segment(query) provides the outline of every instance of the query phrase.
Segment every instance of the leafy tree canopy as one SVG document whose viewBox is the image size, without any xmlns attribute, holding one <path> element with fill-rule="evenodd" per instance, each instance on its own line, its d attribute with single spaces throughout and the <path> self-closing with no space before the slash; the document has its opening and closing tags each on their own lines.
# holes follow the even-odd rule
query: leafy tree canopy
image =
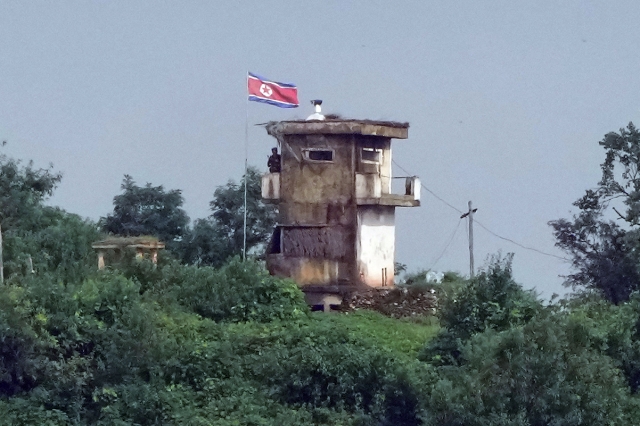
<svg viewBox="0 0 640 426">
<path fill-rule="evenodd" d="M 631 123 L 617 133 L 608 133 L 599 144 L 605 149 L 605 161 L 601 164 L 602 178 L 595 189 L 588 189 L 584 196 L 573 203 L 579 210 L 571 219 L 561 219 L 550 222 L 556 239 L 556 245 L 570 254 L 575 272 L 567 277 L 566 285 L 601 292 L 606 299 L 616 304 L 627 300 L 632 292 L 640 289 L 639 255 L 640 239 L 640 134 L 634 125 Z"/>
<path fill-rule="evenodd" d="M 219 266 L 231 257 L 242 256 L 244 232 L 244 182 L 247 181 L 247 253 L 260 251 L 269 240 L 276 220 L 276 207 L 263 202 L 261 194 L 261 174 L 256 168 L 250 167 L 239 183 L 232 180 L 215 190 L 213 199 L 210 203 L 211 214 L 208 218 L 196 220 L 192 229 L 184 236 L 180 249 L 183 262 L 188 264 Z"/>
<path fill-rule="evenodd" d="M 181 208 L 184 201 L 180 190 L 173 190 L 165 191 L 164 186 L 153 186 L 149 182 L 143 187 L 137 186 L 131 176 L 125 175 L 121 188 L 123 193 L 114 197 L 114 209 L 112 213 L 101 219 L 101 227 L 105 232 L 125 236 L 153 235 L 168 243 L 182 236 L 190 220 L 185 211 Z"/>
<path fill-rule="evenodd" d="M 25 226 L 37 219 L 37 214 L 36 210 L 42 207 L 42 202 L 51 195 L 62 178 L 61 174 L 53 171 L 52 166 L 46 169 L 35 168 L 30 160 L 25 166 L 20 160 L 13 159 L 4 154 L 0 154 L 0 218 L 1 224 L 5 229 L 18 224 Z"/>
<path fill-rule="evenodd" d="M 637 424 L 637 401 L 631 397 L 620 373 L 610 358 L 589 346 L 590 330 L 561 312 L 549 309 L 526 324 L 501 331 L 490 329 L 475 335 L 462 346 L 461 356 L 465 361 L 462 365 L 438 368 L 440 379 L 433 388 L 429 398 L 430 411 L 428 424 L 484 426 L 503 425 L 604 425 Z"/>
<path fill-rule="evenodd" d="M 93 251 L 90 245 L 99 235 L 95 224 L 60 209 L 44 205 L 44 201 L 52 194 L 62 177 L 61 173 L 53 171 L 52 165 L 46 169 L 34 167 L 33 162 L 24 163 L 2 154 L 0 158 L 0 222 L 3 234 L 3 269 L 5 278 L 11 279 L 33 273 L 55 273 L 59 279 L 66 280 L 82 273 L 89 264 L 93 265 Z"/>
<path fill-rule="evenodd" d="M 461 360 L 461 350 L 466 341 L 476 334 L 488 330 L 502 331 L 528 322 L 539 312 L 542 307 L 534 292 L 525 290 L 513 280 L 511 265 L 513 256 L 510 254 L 503 258 L 495 256 L 487 267 L 465 285 L 446 293 L 440 293 L 441 298 L 439 304 L 438 315 L 442 329 L 441 333 L 426 346 L 420 357 L 437 365 L 458 364 Z"/>
</svg>

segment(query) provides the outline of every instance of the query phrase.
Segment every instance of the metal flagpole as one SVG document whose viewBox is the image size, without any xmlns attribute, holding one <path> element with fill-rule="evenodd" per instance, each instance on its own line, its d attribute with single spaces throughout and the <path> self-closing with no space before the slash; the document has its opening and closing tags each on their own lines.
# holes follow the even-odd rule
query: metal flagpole
<svg viewBox="0 0 640 426">
<path fill-rule="evenodd" d="M 245 154 L 244 177 L 244 212 L 243 235 L 243 261 L 247 260 L 246 259 L 247 233 L 247 182 L 248 142 L 248 123 L 249 119 L 248 116 L 249 100 L 247 94 L 246 107 L 245 134 Z M 247 80 L 246 82 L 248 87 L 249 74 L 247 71 Z"/>
</svg>

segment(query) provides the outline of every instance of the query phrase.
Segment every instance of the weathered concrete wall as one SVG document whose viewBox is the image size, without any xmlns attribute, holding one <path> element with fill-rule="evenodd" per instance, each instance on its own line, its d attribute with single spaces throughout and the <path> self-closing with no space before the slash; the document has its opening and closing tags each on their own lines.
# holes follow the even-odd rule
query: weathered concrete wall
<svg viewBox="0 0 640 426">
<path fill-rule="evenodd" d="M 262 198 L 266 201 L 277 201 L 280 197 L 280 173 L 268 173 L 262 176 L 261 190 L 261 194 Z"/>
<path fill-rule="evenodd" d="M 273 273 L 294 278 L 301 285 L 335 284 L 339 282 L 353 282 L 355 278 L 355 261 L 356 207 L 354 195 L 355 179 L 354 169 L 355 165 L 353 135 L 303 135 L 287 135 L 282 138 L 282 165 L 280 180 L 279 222 L 282 226 L 281 256 L 277 261 L 277 265 L 269 263 L 269 269 Z M 332 152 L 332 161 L 313 161 L 308 153 L 315 150 Z"/>
<path fill-rule="evenodd" d="M 334 307 L 339 308 L 342 303 L 343 298 L 339 295 L 333 294 L 321 293 L 305 292 L 305 298 L 306 302 L 314 308 L 321 307 L 324 312 L 330 312 Z"/>
<path fill-rule="evenodd" d="M 395 234 L 395 208 L 391 206 L 359 206 L 358 211 L 358 228 L 357 245 L 358 269 L 361 282 L 371 287 L 392 286 L 394 282 Z"/>
<path fill-rule="evenodd" d="M 357 156 L 358 160 L 356 168 L 357 173 L 366 174 L 376 174 L 380 177 L 382 194 L 388 194 L 391 190 L 391 166 L 392 162 L 391 153 L 391 139 L 387 138 L 367 136 L 359 136 L 357 139 Z M 373 149 L 381 152 L 379 164 L 374 164 L 368 161 L 362 159 L 362 149 Z"/>
<path fill-rule="evenodd" d="M 282 277 L 292 278 L 300 287 L 313 286 L 332 285 L 336 286 L 342 283 L 349 283 L 353 273 L 352 262 L 343 262 L 335 260 L 317 258 L 295 257 L 286 256 L 282 254 L 272 254 L 267 256 L 267 263 L 271 274 Z"/>
<path fill-rule="evenodd" d="M 368 173 L 356 173 L 356 186 L 355 193 L 356 199 L 373 198 L 380 198 L 382 194 L 382 186 L 380 177 L 378 174 Z"/>
<path fill-rule="evenodd" d="M 295 216 L 300 215 L 305 218 L 304 205 L 311 209 L 315 205 L 320 204 L 325 205 L 329 203 L 346 205 L 352 201 L 352 193 L 355 178 L 352 171 L 353 148 L 351 139 L 351 135 L 333 135 L 329 138 L 324 135 L 291 135 L 283 138 L 283 143 L 288 146 L 282 148 L 281 194 L 281 204 L 286 203 L 298 204 L 297 208 L 287 210 L 289 216 L 285 218 L 287 222 L 302 222 Z M 314 161 L 307 158 L 307 153 L 313 150 L 327 150 L 333 153 L 333 161 Z"/>
<path fill-rule="evenodd" d="M 272 274 L 291 278 L 308 291 L 333 293 L 336 289 L 365 284 L 374 287 L 393 285 L 395 244 L 394 205 L 384 205 L 380 200 L 391 192 L 391 137 L 406 137 L 406 127 L 389 127 L 382 123 L 331 123 L 279 122 L 266 129 L 281 142 L 281 169 L 279 185 L 279 225 L 277 249 L 267 256 L 267 265 Z M 276 195 L 271 181 L 264 181 L 268 198 Z"/>
<path fill-rule="evenodd" d="M 324 227 L 289 227 L 283 228 L 282 235 L 282 254 L 289 257 L 298 257 L 319 258 L 335 260 L 348 261 L 352 252 L 352 234 L 350 229 L 340 226 L 328 226 Z"/>
</svg>

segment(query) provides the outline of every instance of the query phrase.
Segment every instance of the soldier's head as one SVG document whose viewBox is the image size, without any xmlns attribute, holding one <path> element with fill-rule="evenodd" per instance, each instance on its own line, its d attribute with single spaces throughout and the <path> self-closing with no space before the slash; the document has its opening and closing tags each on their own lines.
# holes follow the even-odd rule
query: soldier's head
<svg viewBox="0 0 640 426">
<path fill-rule="evenodd" d="M 273 147 L 271 151 L 272 151 L 273 154 L 277 154 L 278 149 L 276 148 L 278 147 Z"/>
</svg>

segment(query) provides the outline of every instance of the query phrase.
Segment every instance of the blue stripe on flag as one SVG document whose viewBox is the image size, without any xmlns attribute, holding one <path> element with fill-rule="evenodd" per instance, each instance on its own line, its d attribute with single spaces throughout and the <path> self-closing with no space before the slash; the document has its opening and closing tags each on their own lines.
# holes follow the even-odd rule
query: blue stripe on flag
<svg viewBox="0 0 640 426">
<path fill-rule="evenodd" d="M 298 87 L 296 85 L 292 83 L 288 83 L 278 82 L 265 78 L 253 73 L 249 72 L 248 75 L 261 81 L 264 83 L 267 83 L 279 85 L 283 87 L 294 88 Z"/>
<path fill-rule="evenodd" d="M 249 101 L 252 101 L 265 103 L 283 108 L 296 108 L 299 106 L 298 105 L 290 103 L 282 102 L 277 101 L 268 99 L 260 98 L 256 96 L 250 95 L 248 98 Z"/>
</svg>

